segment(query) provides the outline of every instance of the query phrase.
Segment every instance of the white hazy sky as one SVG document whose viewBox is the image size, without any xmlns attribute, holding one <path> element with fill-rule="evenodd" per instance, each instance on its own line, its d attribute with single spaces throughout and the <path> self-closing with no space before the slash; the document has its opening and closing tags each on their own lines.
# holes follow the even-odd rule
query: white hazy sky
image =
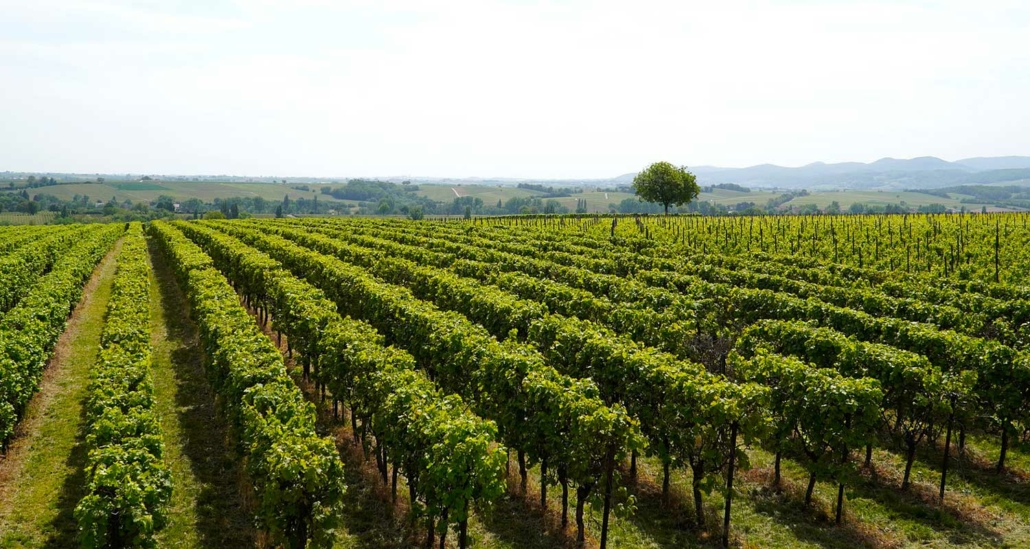
<svg viewBox="0 0 1030 549">
<path fill-rule="evenodd" d="M 394 176 L 608 177 L 635 171 L 660 158 L 680 164 L 740 166 L 766 162 L 784 164 L 934 155 L 947 159 L 1030 153 L 1030 1 L 1008 1 L 651 1 L 378 0 L 97 1 L 83 0 L 0 0 L 0 170 L 330 176 Z"/>
</svg>

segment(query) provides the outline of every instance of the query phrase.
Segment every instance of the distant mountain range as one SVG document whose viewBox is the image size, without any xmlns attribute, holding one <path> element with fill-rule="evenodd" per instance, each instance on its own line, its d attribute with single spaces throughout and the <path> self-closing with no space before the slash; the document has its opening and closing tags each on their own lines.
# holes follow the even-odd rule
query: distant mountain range
<svg viewBox="0 0 1030 549">
<path fill-rule="evenodd" d="M 747 187 L 762 188 L 822 190 L 850 189 L 861 190 L 925 190 L 968 185 L 995 185 L 1030 186 L 1030 156 L 976 157 L 951 162 L 928 156 L 909 159 L 884 158 L 870 163 L 853 162 L 833 163 L 816 162 L 800 167 L 787 167 L 765 164 L 742 168 L 729 168 L 703 165 L 687 167 L 696 175 L 700 185 L 732 183 Z M 407 181 L 418 184 L 515 186 L 521 183 L 560 187 L 609 187 L 630 184 L 637 173 L 628 173 L 617 177 L 593 179 L 567 179 L 492 177 L 423 177 L 407 175 L 367 178 L 400 183 Z M 215 181 L 285 183 L 288 178 L 289 184 L 345 182 L 349 177 L 247 176 L 215 175 L 151 175 L 156 179 L 182 181 Z M 121 174 L 73 174 L 0 171 L 0 180 L 24 179 L 31 175 L 55 177 L 62 182 L 90 181 L 101 175 L 108 181 L 138 181 L 143 175 Z"/>
<path fill-rule="evenodd" d="M 854 189 L 929 189 L 959 185 L 992 184 L 1030 184 L 1030 157 L 1020 156 L 969 158 L 951 162 L 935 157 L 921 157 L 909 159 L 883 158 L 871 163 L 849 162 L 829 164 L 818 162 L 795 168 L 764 164 L 743 168 L 726 168 L 710 166 L 696 166 L 687 168 L 697 176 L 700 185 L 734 183 L 749 187 L 804 188 L 809 190 L 845 188 Z M 635 174 L 625 174 L 614 179 L 618 182 L 631 182 Z"/>
</svg>

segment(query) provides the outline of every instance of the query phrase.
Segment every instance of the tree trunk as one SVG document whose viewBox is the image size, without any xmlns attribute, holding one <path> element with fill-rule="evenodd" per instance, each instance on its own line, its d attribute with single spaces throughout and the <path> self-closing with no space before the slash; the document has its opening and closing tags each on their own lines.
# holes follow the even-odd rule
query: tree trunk
<svg viewBox="0 0 1030 549">
<path fill-rule="evenodd" d="M 943 460 L 939 496 L 942 505 L 944 501 L 945 491 L 947 472 L 949 463 L 950 443 L 952 434 L 954 415 L 954 405 L 955 399 L 952 397 L 952 411 L 949 418 L 946 435 Z"/>
<path fill-rule="evenodd" d="M 637 474 L 637 453 L 636 449 L 631 451 L 631 455 L 629 475 L 632 480 L 636 482 Z"/>
<path fill-rule="evenodd" d="M 409 505 L 413 510 L 417 500 L 417 495 L 416 488 L 414 479 L 408 479 L 409 497 Z M 415 517 L 414 513 L 411 513 L 412 520 L 413 522 Z"/>
<path fill-rule="evenodd" d="M 584 506 L 586 498 L 589 494 L 589 490 L 583 487 L 578 487 L 577 490 L 576 516 L 577 530 L 577 541 L 581 544 L 585 542 Z"/>
<path fill-rule="evenodd" d="M 441 518 L 441 522 L 443 525 L 443 531 L 440 536 L 440 542 L 439 549 L 445 549 L 446 545 L 446 538 L 448 531 L 448 526 L 447 519 L 448 515 L 446 507 L 442 514 Z"/>
<path fill-rule="evenodd" d="M 910 475 L 915 456 L 916 448 L 916 444 L 914 440 L 907 440 L 906 443 L 907 447 L 906 456 L 906 463 L 901 490 L 903 491 L 907 491 L 910 483 Z"/>
<path fill-rule="evenodd" d="M 663 460 L 663 468 L 662 501 L 663 506 L 668 506 L 669 502 L 670 488 L 670 462 L 667 460 Z"/>
<path fill-rule="evenodd" d="M 865 464 L 867 468 L 871 467 L 872 451 L 872 443 L 868 443 L 866 447 Z"/>
<path fill-rule="evenodd" d="M 518 454 L 519 471 L 521 480 L 520 483 L 520 493 L 524 496 L 527 492 L 528 473 L 527 471 L 525 455 L 524 451 L 520 450 L 519 449 Z"/>
<path fill-rule="evenodd" d="M 607 468 L 605 482 L 605 489 L 603 501 L 603 509 L 602 528 L 600 544 L 600 549 L 607 549 L 607 538 L 609 526 L 609 520 L 611 508 L 611 498 L 613 486 L 614 456 L 609 461 Z"/>
<path fill-rule="evenodd" d="M 732 426 L 729 462 L 728 465 L 727 488 L 724 517 L 723 547 L 728 549 L 729 543 L 731 512 L 731 507 L 733 492 L 733 487 L 734 473 L 736 444 L 738 425 L 735 421 Z"/>
<path fill-rule="evenodd" d="M 1007 452 L 1009 432 L 1010 428 L 1008 421 L 1002 423 L 1002 433 L 1000 455 L 998 463 L 995 471 L 1000 474 L 1004 471 L 1004 465 Z"/>
<path fill-rule="evenodd" d="M 562 516 L 561 523 L 563 531 L 567 527 L 568 523 L 568 480 L 563 477 L 559 479 L 562 487 Z"/>
<path fill-rule="evenodd" d="M 381 478 L 384 485 L 388 483 L 388 474 L 385 443 L 378 442 L 375 449 L 377 462 Z"/>
<path fill-rule="evenodd" d="M 804 502 L 806 506 L 811 504 L 812 497 L 814 489 L 816 482 L 816 477 L 815 473 L 811 473 L 806 493 Z"/>
<path fill-rule="evenodd" d="M 434 518 L 431 516 L 427 516 L 427 536 L 426 540 L 425 545 L 427 549 L 433 549 L 433 543 L 435 540 L 435 529 Z"/>
<path fill-rule="evenodd" d="M 698 528 L 703 531 L 705 527 L 704 520 L 703 500 L 700 487 L 704 474 L 704 470 L 703 466 L 692 467 L 693 477 L 692 486 L 695 510 L 695 516 Z"/>
<path fill-rule="evenodd" d="M 393 504 L 396 504 L 397 498 L 398 474 L 398 468 L 396 462 L 392 468 L 391 489 L 391 500 Z"/>
<path fill-rule="evenodd" d="M 545 512 L 547 508 L 547 459 L 545 458 L 541 460 L 541 466 L 540 473 L 541 477 L 540 502 L 541 507 Z"/>
<path fill-rule="evenodd" d="M 356 443 L 358 440 L 358 436 L 357 419 L 355 411 L 353 404 L 350 408 L 351 424 L 353 438 Z"/>
<path fill-rule="evenodd" d="M 838 478 L 838 490 L 836 510 L 835 520 L 835 524 L 839 525 L 841 524 L 844 498 L 844 493 L 845 487 L 842 479 Z M 847 445 L 844 445 L 841 452 L 840 461 L 841 467 L 848 462 L 849 452 Z M 850 429 L 850 415 L 847 415 L 845 421 L 845 428 Z M 913 440 L 912 446 L 914 454 L 914 438 Z"/>
<path fill-rule="evenodd" d="M 835 524 L 840 525 L 842 520 L 842 515 L 844 496 L 845 487 L 843 483 L 840 483 L 838 487 L 837 505 L 836 508 Z"/>
<path fill-rule="evenodd" d="M 775 454 L 774 465 L 774 476 L 773 483 L 774 487 L 779 488 L 781 481 L 781 451 L 777 451 Z"/>
</svg>

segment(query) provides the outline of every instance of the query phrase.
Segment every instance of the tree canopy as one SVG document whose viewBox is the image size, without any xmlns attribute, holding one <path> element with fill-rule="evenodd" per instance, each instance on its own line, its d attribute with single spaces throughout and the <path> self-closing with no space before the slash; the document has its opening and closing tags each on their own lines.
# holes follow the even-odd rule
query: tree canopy
<svg viewBox="0 0 1030 549">
<path fill-rule="evenodd" d="M 699 195 L 700 189 L 693 174 L 688 171 L 685 166 L 677 167 L 667 162 L 661 161 L 651 165 L 635 177 L 633 183 L 634 192 L 642 201 L 661 203 L 667 215 L 670 204 L 678 206 L 688 203 Z"/>
</svg>

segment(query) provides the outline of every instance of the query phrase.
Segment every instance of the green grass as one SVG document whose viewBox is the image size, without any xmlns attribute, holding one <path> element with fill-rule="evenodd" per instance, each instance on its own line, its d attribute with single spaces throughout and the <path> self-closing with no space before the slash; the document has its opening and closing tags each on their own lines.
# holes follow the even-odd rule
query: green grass
<svg viewBox="0 0 1030 549">
<path fill-rule="evenodd" d="M 842 191 L 825 191 L 813 192 L 806 196 L 793 199 L 786 204 L 798 207 L 808 204 L 814 204 L 823 209 L 834 201 L 838 202 L 843 210 L 847 210 L 853 203 L 859 202 L 869 205 L 883 206 L 889 204 L 900 204 L 904 201 L 907 206 L 914 208 L 932 204 L 941 204 L 957 211 L 964 205 L 968 211 L 980 211 L 982 204 L 962 204 L 958 198 L 944 198 L 923 193 L 899 191 L 865 191 L 846 190 Z M 996 210 L 988 204 L 988 210 Z"/>
<path fill-rule="evenodd" d="M 303 191 L 295 189 L 290 185 L 262 183 L 209 182 L 160 181 L 146 182 L 115 182 L 100 184 L 90 184 L 84 183 L 43 187 L 35 190 L 40 193 L 53 195 L 63 200 L 71 200 L 75 195 L 88 196 L 91 201 L 101 201 L 106 202 L 113 197 L 119 202 L 130 200 L 134 203 L 144 201 L 148 202 L 156 200 L 160 195 L 168 195 L 179 202 L 194 197 L 209 203 L 216 198 L 243 197 L 261 197 L 272 202 L 281 202 L 287 194 L 292 201 L 300 198 L 313 199 L 317 196 L 319 201 L 333 202 L 337 201 L 330 196 L 319 192 L 320 185 L 307 184 L 312 191 Z"/>
<path fill-rule="evenodd" d="M 467 185 L 424 185 L 419 185 L 418 194 L 439 202 L 450 203 L 458 196 L 469 196 L 481 198 L 486 206 L 495 206 L 498 200 L 505 202 L 514 197 L 542 197 L 543 193 L 536 191 L 507 186 Z M 591 191 L 573 194 L 569 197 L 565 197 L 543 200 L 556 200 L 573 212 L 577 206 L 577 200 L 586 199 L 588 211 L 592 213 L 601 212 L 609 212 L 609 204 L 617 204 L 627 198 L 634 198 L 634 194 L 613 192 L 609 193 Z"/>
<path fill-rule="evenodd" d="M 82 468 L 85 460 L 83 405 L 90 367 L 97 356 L 106 307 L 110 297 L 116 264 L 115 259 L 120 243 L 98 268 L 57 347 L 56 354 L 45 375 L 41 390 L 34 398 L 20 427 L 22 438 L 16 440 L 1 468 L 0 479 L 0 548 L 58 547 L 76 547 L 77 524 L 72 513 L 82 495 L 85 480 Z"/>
<path fill-rule="evenodd" d="M 180 202 L 195 197 L 209 203 L 217 198 L 242 197 L 261 197 L 271 202 L 281 202 L 288 194 L 292 201 L 302 197 L 310 200 L 317 197 L 320 202 L 335 203 L 356 201 L 339 201 L 329 195 L 320 193 L 321 184 L 305 184 L 312 190 L 303 191 L 293 188 L 295 184 L 249 183 L 210 181 L 199 182 L 183 181 L 148 181 L 144 182 L 111 182 L 100 184 L 85 183 L 42 187 L 37 192 L 54 195 L 63 200 L 71 200 L 76 195 L 87 195 L 91 201 L 107 201 L 113 197 L 116 201 L 151 202 L 164 194 Z M 957 210 L 964 205 L 969 211 L 980 211 L 982 204 L 961 204 L 960 195 L 944 198 L 922 193 L 899 191 L 868 191 L 844 190 L 840 191 L 816 191 L 805 197 L 796 198 L 787 204 L 797 207 L 812 203 L 823 209 L 835 200 L 845 210 L 856 202 L 874 205 L 899 204 L 903 201 L 912 208 L 938 203 Z M 458 196 L 471 196 L 481 198 L 486 205 L 494 206 L 499 199 L 503 202 L 515 197 L 543 196 L 541 192 L 506 186 L 471 184 L 419 184 L 417 194 L 448 205 Z M 712 193 L 701 193 L 697 199 L 730 207 L 742 202 L 752 202 L 763 208 L 768 200 L 783 193 L 756 189 L 744 193 L 716 188 Z M 607 212 L 610 204 L 617 204 L 627 198 L 635 198 L 632 193 L 608 193 L 591 191 L 556 199 L 571 210 L 576 209 L 577 199 L 586 199 L 589 212 Z M 55 216 L 55 212 L 40 212 L 34 216 L 8 212 L 0 214 L 0 224 L 49 223 Z M 989 211 L 1001 210 L 987 204 Z"/>
<path fill-rule="evenodd" d="M 898 453 L 879 449 L 874 452 L 875 474 L 865 470 L 857 483 L 846 492 L 845 525 L 833 525 L 833 507 L 837 486 L 824 482 L 817 483 L 812 507 L 802 504 L 807 475 L 800 465 L 787 459 L 783 460 L 783 491 L 770 488 L 772 455 L 754 448 L 750 452 L 754 468 L 737 476 L 731 531 L 734 547 L 793 548 L 918 547 L 951 548 L 1030 547 L 1030 489 L 1026 482 L 1027 449 L 1017 445 L 1010 453 L 1013 472 L 999 477 L 989 469 L 998 452 L 993 440 L 970 436 L 965 460 L 954 456 L 944 506 L 936 502 L 941 448 L 921 450 L 913 470 L 913 488 L 907 493 L 899 490 L 904 463 Z M 609 539 L 613 547 L 636 549 L 692 547 L 718 547 L 724 499 L 718 491 L 705 497 L 706 532 L 699 532 L 695 525 L 688 470 L 673 470 L 670 505 L 662 505 L 660 494 L 660 465 L 652 459 L 639 460 L 640 477 L 635 484 L 626 478 L 624 483 L 635 500 L 635 513 L 612 518 Z M 595 540 L 600 534 L 601 512 L 588 506 L 588 532 Z M 530 501 L 538 500 L 538 479 L 535 469 L 530 469 Z M 559 491 L 552 487 L 548 491 L 552 513 L 560 508 Z M 501 523 L 513 519 L 505 517 L 496 520 Z M 487 547 L 507 547 L 488 543 Z"/>
<path fill-rule="evenodd" d="M 764 207 L 769 200 L 783 193 L 753 189 L 746 193 L 723 189 L 715 189 L 710 193 L 702 193 L 698 196 L 698 200 L 720 204 L 730 207 L 742 202 L 753 202 L 757 206 Z"/>
<path fill-rule="evenodd" d="M 161 184 L 146 182 L 116 182 L 111 184 L 117 189 L 131 191 L 141 191 L 152 190 L 163 191 L 169 189 Z"/>
<path fill-rule="evenodd" d="M 440 202 L 449 203 L 456 197 L 455 190 L 461 196 L 472 196 L 481 198 L 486 205 L 494 206 L 499 198 L 503 202 L 515 197 L 526 197 L 543 196 L 541 192 L 505 186 L 465 185 L 420 185 L 418 194 Z M 573 212 L 577 206 L 577 201 L 584 198 L 587 202 L 587 208 L 590 213 L 607 213 L 611 204 L 617 205 L 625 199 L 636 199 L 635 194 L 622 192 L 606 192 L 589 191 L 555 199 Z M 699 195 L 698 200 L 730 206 L 734 206 L 741 202 L 753 202 L 759 206 L 764 206 L 768 200 L 781 193 L 757 190 L 746 193 L 717 189 L 712 192 Z"/>
<path fill-rule="evenodd" d="M 45 211 L 31 215 L 26 213 L 14 212 L 4 212 L 0 213 L 0 225 L 4 224 L 15 225 L 40 225 L 52 222 L 57 216 L 57 212 Z"/>
<path fill-rule="evenodd" d="M 542 192 L 506 186 L 468 185 L 445 185 L 421 184 L 416 194 L 447 204 L 451 203 L 457 197 L 471 196 L 481 198 L 485 204 L 493 206 L 499 200 L 506 201 L 514 197 L 527 197 L 542 196 Z"/>
<path fill-rule="evenodd" d="M 215 408 L 215 397 L 203 369 L 203 358 L 195 327 L 188 318 L 188 304 L 176 285 L 162 256 L 152 248 L 151 299 L 152 372 L 157 410 L 160 417 L 164 445 L 164 462 L 171 472 L 174 489 L 168 512 L 170 521 L 157 538 L 162 547 L 190 548 L 201 547 L 254 547 L 255 534 L 242 500 L 239 465 L 228 447 L 227 425 Z"/>
<path fill-rule="evenodd" d="M 626 198 L 636 198 L 634 194 L 628 193 L 606 192 L 585 192 L 573 194 L 571 197 L 560 198 L 555 199 L 567 207 L 572 211 L 576 210 L 578 200 L 583 199 L 587 200 L 587 209 L 589 213 L 608 213 L 610 204 L 617 205 Z"/>
</svg>

